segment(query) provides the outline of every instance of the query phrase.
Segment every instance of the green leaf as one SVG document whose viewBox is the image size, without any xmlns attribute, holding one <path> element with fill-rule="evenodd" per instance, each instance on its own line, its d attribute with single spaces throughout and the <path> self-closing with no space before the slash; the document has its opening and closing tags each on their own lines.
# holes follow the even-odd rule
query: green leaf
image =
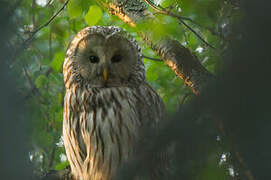
<svg viewBox="0 0 271 180">
<path fill-rule="evenodd" d="M 84 18 L 86 22 L 89 26 L 93 26 L 93 25 L 97 24 L 102 17 L 103 13 L 100 7 L 96 6 L 97 5 L 93 5 L 91 6 L 90 6 L 89 10 L 85 16 Z"/>
<path fill-rule="evenodd" d="M 151 82 L 155 82 L 158 78 L 159 77 L 155 67 L 156 66 L 152 65 L 147 69 L 146 76 L 148 81 Z"/>
<path fill-rule="evenodd" d="M 175 1 L 171 0 L 162 0 L 161 3 L 162 7 L 166 8 L 170 6 L 171 5 L 173 5 Z"/>
<path fill-rule="evenodd" d="M 48 80 L 46 76 L 44 75 L 40 75 L 36 78 L 35 83 L 37 87 L 37 88 L 41 88 L 43 86 L 48 83 Z"/>
<path fill-rule="evenodd" d="M 63 170 L 65 168 L 67 168 L 65 167 L 69 165 L 69 162 L 67 161 L 64 162 L 62 162 L 58 164 L 55 166 L 55 170 Z"/>
<path fill-rule="evenodd" d="M 60 52 L 56 53 L 54 58 L 50 65 L 53 70 L 57 72 L 61 72 L 62 68 L 63 60 L 64 62 L 65 54 L 63 52 Z"/>
<path fill-rule="evenodd" d="M 198 39 L 197 38 L 199 37 L 195 37 L 197 36 L 192 33 L 189 34 L 189 39 L 188 43 L 189 45 L 192 49 L 196 49 L 198 45 Z"/>
<path fill-rule="evenodd" d="M 56 113 L 56 121 L 58 122 L 62 122 L 63 118 L 63 109 L 62 107 L 59 111 L 59 112 Z"/>
<path fill-rule="evenodd" d="M 82 2 L 81 0 L 70 0 L 69 4 L 68 2 L 67 10 L 70 18 L 73 19 L 77 17 L 82 15 L 83 11 L 82 4 L 81 6 Z"/>
<path fill-rule="evenodd" d="M 41 132 L 38 134 L 37 135 L 35 138 L 36 138 L 38 143 L 40 143 L 40 145 L 44 147 L 48 147 L 52 145 L 54 139 L 52 135 L 50 133 L 42 131 L 43 132 Z"/>
<path fill-rule="evenodd" d="M 60 91 L 57 95 L 57 99 L 59 104 L 61 104 L 63 99 L 63 96 L 61 92 Z"/>
</svg>

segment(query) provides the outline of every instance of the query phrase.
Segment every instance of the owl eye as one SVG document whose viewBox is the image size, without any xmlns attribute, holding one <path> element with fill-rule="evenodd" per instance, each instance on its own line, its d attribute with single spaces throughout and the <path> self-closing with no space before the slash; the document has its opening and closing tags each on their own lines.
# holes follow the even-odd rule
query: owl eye
<svg viewBox="0 0 271 180">
<path fill-rule="evenodd" d="M 121 61 L 122 57 L 123 56 L 116 54 L 118 55 L 114 55 L 111 60 L 113 62 L 111 63 L 116 63 Z"/>
<path fill-rule="evenodd" d="M 99 61 L 99 57 L 95 56 L 89 56 L 89 59 L 91 63 L 98 63 Z"/>
</svg>

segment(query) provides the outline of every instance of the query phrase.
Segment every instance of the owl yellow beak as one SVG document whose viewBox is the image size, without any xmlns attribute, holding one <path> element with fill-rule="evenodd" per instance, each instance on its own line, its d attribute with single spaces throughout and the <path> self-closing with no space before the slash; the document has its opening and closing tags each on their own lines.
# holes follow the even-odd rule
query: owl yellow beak
<svg viewBox="0 0 271 180">
<path fill-rule="evenodd" d="M 108 72 L 107 68 L 104 68 L 103 73 L 104 80 L 107 81 L 108 77 Z"/>
</svg>

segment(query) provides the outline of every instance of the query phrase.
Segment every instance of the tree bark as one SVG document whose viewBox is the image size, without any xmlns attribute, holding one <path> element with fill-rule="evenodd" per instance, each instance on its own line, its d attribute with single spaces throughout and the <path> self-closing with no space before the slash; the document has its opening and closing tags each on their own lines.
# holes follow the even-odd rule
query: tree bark
<svg viewBox="0 0 271 180">
<path fill-rule="evenodd" d="M 176 40 L 169 37 L 154 37 L 154 33 L 150 29 L 143 32 L 138 32 L 146 44 L 150 46 L 153 51 L 164 60 L 164 61 L 175 73 L 178 77 L 184 80 L 185 84 L 189 86 L 194 94 L 198 95 L 206 85 L 209 80 L 213 78 L 213 75 L 204 68 L 200 63 L 197 57 L 187 48 L 182 45 Z M 122 21 L 128 24 L 132 27 L 135 27 L 143 22 L 154 22 L 159 23 L 155 16 L 147 9 L 146 4 L 138 0 L 111 0 L 106 3 L 103 3 L 103 6 L 108 10 L 110 14 L 118 16 Z"/>
</svg>

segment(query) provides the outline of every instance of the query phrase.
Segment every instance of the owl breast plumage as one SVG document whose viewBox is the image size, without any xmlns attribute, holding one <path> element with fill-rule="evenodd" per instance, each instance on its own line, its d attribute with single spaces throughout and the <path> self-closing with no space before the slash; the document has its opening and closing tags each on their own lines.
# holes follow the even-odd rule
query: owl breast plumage
<svg viewBox="0 0 271 180">
<path fill-rule="evenodd" d="M 142 129 L 148 128 L 153 131 L 159 122 L 165 118 L 165 109 L 162 101 L 158 94 L 149 86 L 145 79 L 145 70 L 141 55 L 140 48 L 132 37 L 128 33 L 121 29 L 116 27 L 106 27 L 94 26 L 85 28 L 77 34 L 71 43 L 67 53 L 63 67 L 64 80 L 66 91 L 64 106 L 63 133 L 64 145 L 74 179 L 83 180 L 111 180 L 113 176 L 121 165 L 127 161 L 135 152 L 136 145 L 142 138 Z"/>
</svg>

